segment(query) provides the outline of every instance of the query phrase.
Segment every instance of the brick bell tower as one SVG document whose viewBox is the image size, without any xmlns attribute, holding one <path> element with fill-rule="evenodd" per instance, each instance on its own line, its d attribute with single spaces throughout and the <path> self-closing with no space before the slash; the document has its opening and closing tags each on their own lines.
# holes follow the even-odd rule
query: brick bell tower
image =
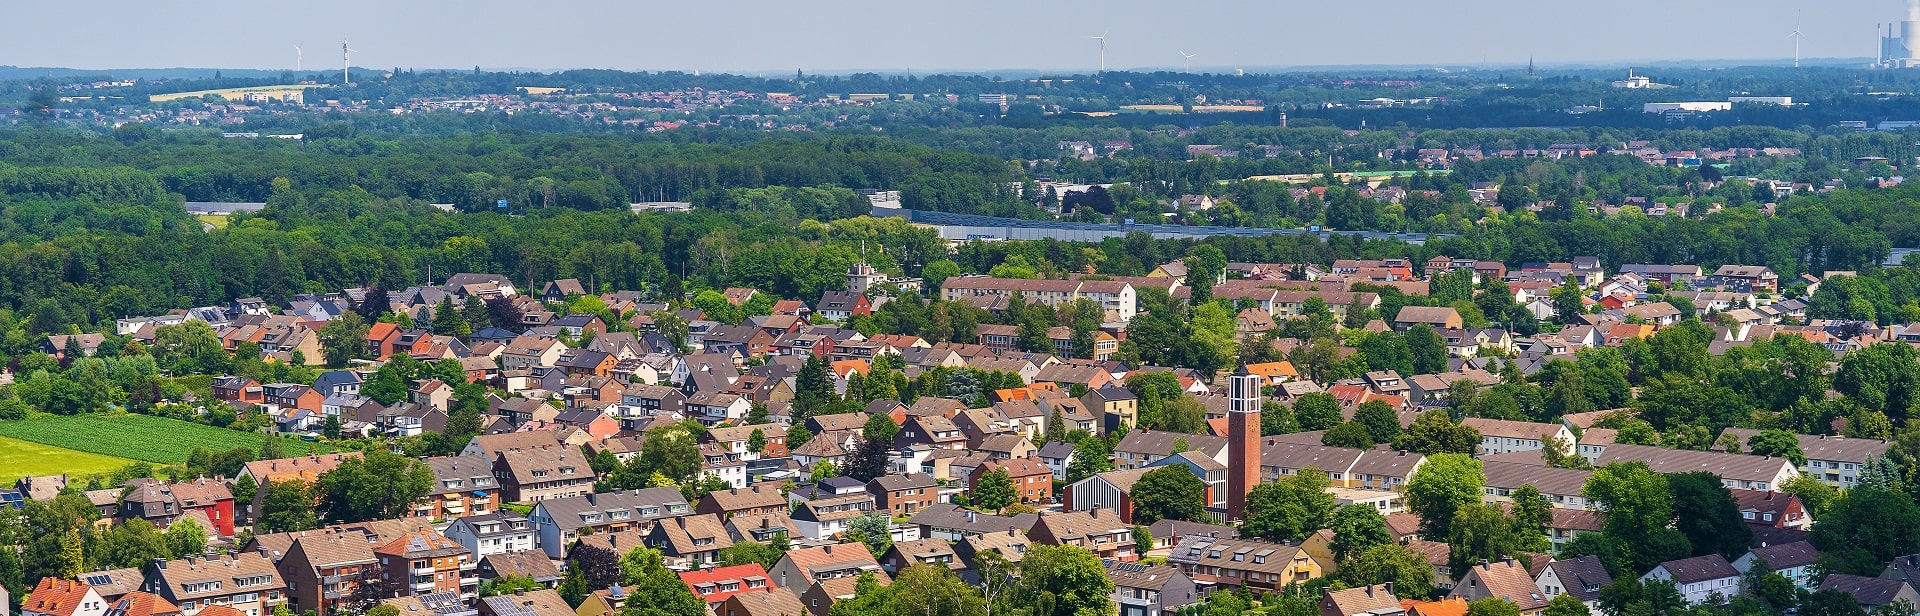
<svg viewBox="0 0 1920 616">
<path fill-rule="evenodd" d="M 1259 481 L 1260 460 L 1262 377 L 1249 373 L 1244 365 L 1228 377 L 1228 408 L 1229 436 L 1228 449 L 1227 516 L 1229 522 L 1244 519 L 1248 493 Z"/>
</svg>

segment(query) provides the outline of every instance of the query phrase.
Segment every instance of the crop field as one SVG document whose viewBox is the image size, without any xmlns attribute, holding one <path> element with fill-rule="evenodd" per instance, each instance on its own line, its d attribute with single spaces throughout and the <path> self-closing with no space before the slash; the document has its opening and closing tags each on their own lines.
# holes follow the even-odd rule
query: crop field
<svg viewBox="0 0 1920 616">
<path fill-rule="evenodd" d="M 327 87 L 325 85 L 311 84 L 264 86 L 194 91 L 151 95 L 150 102 L 161 102 L 210 95 L 218 95 L 231 101 L 237 101 L 244 95 L 250 93 L 262 94 L 277 100 L 282 99 L 291 93 L 297 93 L 309 88 Z"/>
<path fill-rule="evenodd" d="M 134 461 L 129 459 L 78 451 L 10 438 L 0 437 L 0 485 L 12 485 L 18 478 L 26 476 L 67 474 L 73 476 L 83 476 L 95 474 L 107 474 Z"/>
<path fill-rule="evenodd" d="M 41 416 L 19 421 L 0 422 L 0 436 L 89 453 L 141 460 L 162 464 L 182 464 L 196 447 L 217 451 L 243 446 L 257 450 L 267 437 L 263 434 L 247 433 L 167 418 L 141 415 L 77 415 L 73 416 Z M 294 439 L 283 439 L 284 450 L 289 455 L 305 455 L 317 445 Z M 321 452 L 332 450 L 321 445 Z"/>
</svg>

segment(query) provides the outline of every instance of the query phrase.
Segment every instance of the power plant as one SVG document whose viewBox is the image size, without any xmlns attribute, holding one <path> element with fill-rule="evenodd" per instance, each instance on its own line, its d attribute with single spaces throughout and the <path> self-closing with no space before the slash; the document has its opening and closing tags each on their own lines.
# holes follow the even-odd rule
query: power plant
<svg viewBox="0 0 1920 616">
<path fill-rule="evenodd" d="M 1876 66 L 1887 68 L 1909 68 L 1920 67 L 1920 0 L 1908 0 L 1905 20 L 1897 24 L 1886 24 L 1880 39 L 1880 47 Z"/>
</svg>

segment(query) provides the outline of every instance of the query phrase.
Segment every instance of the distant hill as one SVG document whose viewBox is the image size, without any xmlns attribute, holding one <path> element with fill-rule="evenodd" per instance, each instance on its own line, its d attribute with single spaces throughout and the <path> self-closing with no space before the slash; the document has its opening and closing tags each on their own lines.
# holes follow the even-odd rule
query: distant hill
<svg viewBox="0 0 1920 616">
<path fill-rule="evenodd" d="M 0 80 L 31 79 L 51 76 L 56 77 L 73 77 L 96 76 L 103 78 L 130 79 L 196 79 L 211 78 L 217 73 L 224 77 L 247 78 L 259 78 L 279 76 L 287 71 L 248 69 L 191 68 L 97 69 L 79 69 L 48 67 L 20 67 L 0 64 Z"/>
</svg>

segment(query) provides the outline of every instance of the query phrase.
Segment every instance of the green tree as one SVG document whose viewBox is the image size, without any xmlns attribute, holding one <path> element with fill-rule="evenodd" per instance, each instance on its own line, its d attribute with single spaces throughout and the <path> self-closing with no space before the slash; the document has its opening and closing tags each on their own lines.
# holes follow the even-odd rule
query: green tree
<svg viewBox="0 0 1920 616">
<path fill-rule="evenodd" d="M 176 521 L 168 527 L 164 533 L 164 537 L 170 553 L 176 558 L 206 553 L 208 531 L 191 518 L 184 518 Z"/>
<path fill-rule="evenodd" d="M 1876 575 L 1881 564 L 1897 556 L 1920 551 L 1920 507 L 1907 495 L 1870 487 L 1857 487 L 1842 493 L 1813 528 L 1810 540 L 1821 552 L 1822 566 L 1830 571 L 1860 575 Z"/>
<path fill-rule="evenodd" d="M 989 510 L 1000 511 L 1017 502 L 1017 495 L 1009 473 L 1003 468 L 997 467 L 980 477 L 970 495 L 971 501 L 978 507 Z"/>
<path fill-rule="evenodd" d="M 1402 431 L 1398 413 L 1384 401 L 1371 400 L 1358 405 L 1355 410 L 1353 421 L 1365 426 L 1368 433 L 1374 443 L 1391 443 Z"/>
<path fill-rule="evenodd" d="M 569 606 L 577 608 L 592 591 L 589 587 L 580 567 L 569 567 L 561 583 L 556 589 L 558 593 Z"/>
<path fill-rule="evenodd" d="M 1409 510 L 1421 516 L 1421 534 L 1431 540 L 1443 540 L 1451 535 L 1452 517 L 1462 506 L 1479 503 L 1483 486 L 1485 481 L 1480 461 L 1465 454 L 1451 453 L 1432 454 L 1407 484 L 1406 500 Z"/>
<path fill-rule="evenodd" d="M 94 545 L 90 551 L 92 559 L 98 566 L 109 568 L 143 567 L 157 558 L 171 558 L 184 555 L 173 551 L 166 536 L 144 519 L 135 518 L 127 521 L 95 537 Z M 197 551 L 190 553 L 197 555 L 201 553 Z"/>
<path fill-rule="evenodd" d="M 1431 455 L 1447 453 L 1471 455 L 1476 452 L 1482 438 L 1476 429 L 1454 422 L 1446 411 L 1437 409 L 1423 412 L 1394 443 L 1396 448 Z"/>
<path fill-rule="evenodd" d="M 1689 539 L 1695 557 L 1718 552 L 1732 560 L 1746 552 L 1752 541 L 1752 533 L 1740 514 L 1738 503 L 1716 474 L 1704 471 L 1667 475 L 1674 517 L 1673 527 Z"/>
<path fill-rule="evenodd" d="M 1206 519 L 1206 484 L 1193 474 L 1186 465 L 1174 464 L 1149 470 L 1136 481 L 1130 493 L 1133 506 L 1133 521 L 1140 524 L 1149 524 L 1164 519 L 1171 519 L 1193 521 Z"/>
<path fill-rule="evenodd" d="M 306 483 L 296 480 L 269 482 L 264 488 L 266 493 L 262 500 L 261 509 L 256 526 L 256 532 L 271 533 L 317 529 L 319 525 L 315 512 L 314 505 L 317 499 L 314 492 Z"/>
<path fill-rule="evenodd" d="M 785 552 L 769 544 L 753 541 L 739 541 L 728 547 L 721 550 L 718 555 L 721 565 L 730 566 L 759 563 L 763 568 L 771 568 Z"/>
<path fill-rule="evenodd" d="M 1591 616 L 1591 612 L 1584 602 L 1570 593 L 1562 593 L 1550 599 L 1541 616 Z"/>
<path fill-rule="evenodd" d="M 321 506 L 330 521 L 353 522 L 404 517 L 411 510 L 414 503 L 431 493 L 436 483 L 432 470 L 419 460 L 395 454 L 384 448 L 372 448 L 362 456 L 345 459 L 333 470 L 321 476 L 318 487 L 321 498 Z"/>
<path fill-rule="evenodd" d="M 1331 484 L 1324 471 L 1304 467 L 1295 475 L 1283 478 L 1276 482 L 1254 486 L 1248 493 L 1245 516 L 1241 523 L 1242 535 L 1264 538 L 1275 541 L 1298 541 L 1318 529 L 1326 528 L 1336 508 L 1335 498 L 1325 490 Z"/>
<path fill-rule="evenodd" d="M 1068 482 L 1073 483 L 1102 472 L 1107 472 L 1114 469 L 1112 457 L 1113 451 L 1111 443 L 1104 439 L 1096 437 L 1086 437 L 1075 443 L 1075 452 L 1068 464 Z"/>
<path fill-rule="evenodd" d="M 622 616 L 704 616 L 707 612 L 705 602 L 693 595 L 690 588 L 672 571 L 666 568 L 663 557 L 659 551 L 651 548 L 638 547 L 621 558 L 622 582 L 634 586 L 633 595 L 647 599 L 643 601 L 626 601 L 622 607 Z"/>
<path fill-rule="evenodd" d="M 985 616 L 989 613 L 985 597 L 946 566 L 923 564 L 913 564 L 900 570 L 893 582 L 891 589 L 894 599 L 894 609 L 890 616 Z"/>
<path fill-rule="evenodd" d="M 1644 462 L 1613 462 L 1596 470 L 1583 489 L 1583 496 L 1595 502 L 1606 515 L 1605 533 L 1620 552 L 1617 557 L 1622 566 L 1633 571 L 1649 570 L 1658 563 L 1683 557 L 1691 552 L 1691 545 L 1681 532 L 1672 528 L 1673 510 L 1667 478 L 1650 470 Z"/>
<path fill-rule="evenodd" d="M 531 577 L 505 574 L 482 583 L 478 593 L 483 597 L 510 595 L 517 591 L 526 591 L 545 590 L 547 586 Z M 370 611 L 368 616 L 372 616 Z"/>
<path fill-rule="evenodd" d="M 1447 347 L 1444 339 L 1425 324 L 1416 324 L 1404 334 L 1407 347 L 1412 357 L 1412 365 L 1415 374 L 1431 374 L 1445 372 L 1447 367 Z"/>
<path fill-rule="evenodd" d="M 1114 586 L 1099 558 L 1085 548 L 1074 546 L 1033 545 L 1018 565 L 1018 578 L 1011 603 L 1017 605 L 1032 606 L 1032 616 L 1109 616 L 1114 610 L 1111 598 Z"/>
<path fill-rule="evenodd" d="M 1329 394 L 1314 392 L 1297 397 L 1291 407 L 1293 417 L 1302 431 L 1329 430 L 1343 421 L 1338 400 Z"/>
<path fill-rule="evenodd" d="M 1806 465 L 1806 458 L 1799 445 L 1797 437 L 1790 431 L 1776 429 L 1767 429 L 1748 438 L 1746 445 L 1750 454 L 1790 459 L 1797 466 Z"/>
<path fill-rule="evenodd" d="M 1470 602 L 1468 606 L 1467 616 L 1520 616 L 1521 613 L 1517 605 L 1506 599 L 1498 597 L 1488 597 L 1479 600 Z"/>
<path fill-rule="evenodd" d="M 84 570 L 86 563 L 80 531 L 77 526 L 68 529 L 60 542 L 60 564 L 59 575 L 66 579 L 77 579 Z"/>
<path fill-rule="evenodd" d="M 1335 509 L 1330 521 L 1330 528 L 1333 532 L 1331 547 L 1336 559 L 1343 562 L 1353 555 L 1364 552 L 1376 546 L 1393 543 L 1395 538 L 1385 519 L 1374 506 L 1352 503 Z"/>
<path fill-rule="evenodd" d="M 1321 440 L 1322 444 L 1327 446 L 1357 449 L 1370 449 L 1375 443 L 1369 434 L 1366 426 L 1357 422 L 1350 421 L 1338 425 L 1324 433 Z"/>
<path fill-rule="evenodd" d="M 1376 545 L 1353 554 L 1335 570 L 1333 577 L 1351 587 L 1358 587 L 1372 584 L 1393 583 L 1395 594 L 1406 598 L 1426 597 L 1431 595 L 1435 569 L 1422 554 L 1405 545 L 1389 542 Z"/>
<path fill-rule="evenodd" d="M 1895 343 L 1879 343 L 1847 354 L 1841 358 L 1840 367 L 1833 377 L 1833 387 L 1862 407 L 1882 410 L 1891 418 L 1906 419 L 1916 402 L 1920 400 L 1920 355 L 1910 345 Z"/>
<path fill-rule="evenodd" d="M 1190 303 L 1196 307 L 1211 302 L 1213 287 L 1219 279 L 1224 276 L 1227 260 L 1226 256 L 1218 247 L 1203 243 L 1194 246 L 1184 261 L 1188 270 L 1186 278 L 1187 284 L 1191 290 Z"/>
</svg>

